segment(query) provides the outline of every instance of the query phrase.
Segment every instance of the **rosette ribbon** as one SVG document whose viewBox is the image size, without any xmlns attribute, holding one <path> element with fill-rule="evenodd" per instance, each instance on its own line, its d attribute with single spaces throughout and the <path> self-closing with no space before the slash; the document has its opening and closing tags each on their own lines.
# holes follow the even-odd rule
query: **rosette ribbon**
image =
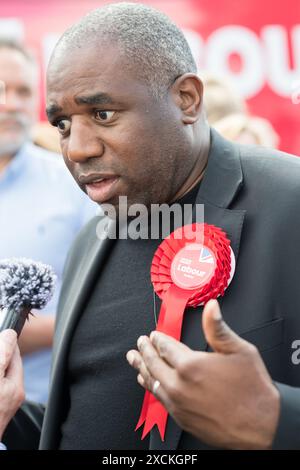
<svg viewBox="0 0 300 470">
<path fill-rule="evenodd" d="M 235 260 L 233 252 L 230 246 L 230 242 L 223 230 L 213 225 L 195 223 L 181 227 L 170 234 L 158 247 L 153 258 L 151 268 L 151 279 L 155 292 L 162 300 L 156 331 L 162 332 L 180 341 L 185 308 L 203 305 L 209 300 L 223 295 L 233 276 L 235 267 Z M 163 442 L 164 441 L 168 412 L 161 403 L 152 393 L 146 390 L 140 416 L 136 430 L 144 424 L 142 438 L 143 440 L 156 424 Z"/>
</svg>

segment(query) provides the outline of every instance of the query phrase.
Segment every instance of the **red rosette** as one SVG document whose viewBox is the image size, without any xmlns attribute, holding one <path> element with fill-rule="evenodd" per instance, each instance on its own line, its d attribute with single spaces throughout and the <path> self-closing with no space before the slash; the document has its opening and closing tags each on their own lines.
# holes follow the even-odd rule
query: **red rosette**
<svg viewBox="0 0 300 470">
<path fill-rule="evenodd" d="M 233 276 L 235 267 L 235 258 L 228 239 L 224 231 L 212 225 L 195 223 L 177 229 L 164 240 L 157 249 L 152 260 L 151 273 L 151 280 L 156 294 L 163 300 L 156 329 L 180 341 L 184 312 L 186 307 L 196 307 L 205 303 L 209 300 L 223 295 Z M 164 437 L 168 414 L 165 408 L 150 392 L 146 391 L 140 417 L 136 429 L 144 424 L 142 440 L 156 424 L 163 441 Z"/>
<path fill-rule="evenodd" d="M 151 280 L 156 293 L 162 300 L 167 291 L 174 282 L 171 275 L 171 268 L 173 260 L 180 250 L 192 244 L 202 245 L 210 250 L 215 262 L 215 268 L 208 282 L 199 283 L 198 287 L 194 289 L 187 289 L 190 293 L 187 306 L 195 308 L 200 305 L 205 304 L 208 300 L 223 296 L 226 289 L 232 278 L 235 266 L 233 253 L 230 246 L 230 242 L 223 230 L 212 225 L 195 223 L 188 226 L 180 227 L 172 233 L 160 244 L 153 257 L 151 269 Z M 205 263 L 213 258 L 208 255 Z"/>
</svg>

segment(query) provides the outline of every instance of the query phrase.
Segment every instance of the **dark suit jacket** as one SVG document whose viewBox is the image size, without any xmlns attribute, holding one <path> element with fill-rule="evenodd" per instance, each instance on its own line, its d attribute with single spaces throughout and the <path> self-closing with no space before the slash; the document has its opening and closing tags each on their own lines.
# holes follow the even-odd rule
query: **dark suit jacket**
<svg viewBox="0 0 300 470">
<path fill-rule="evenodd" d="M 205 204 L 205 222 L 218 226 L 225 230 L 230 239 L 237 263 L 234 279 L 220 302 L 224 318 L 229 325 L 240 335 L 257 346 L 267 367 L 281 394 L 281 411 L 280 420 L 273 448 L 300 448 L 300 387 L 300 366 L 292 363 L 292 343 L 300 337 L 300 159 L 285 154 L 260 148 L 241 146 L 227 142 L 212 130 L 212 142 L 208 165 L 196 202 Z M 75 326 L 99 274 L 99 268 L 104 265 L 112 242 L 109 238 L 100 241 L 96 236 L 96 227 L 100 217 L 92 220 L 83 230 L 73 245 L 67 262 L 58 311 L 54 348 L 50 394 L 43 425 L 40 444 L 41 449 L 57 449 L 60 437 L 60 427 L 65 411 L 65 381 L 68 350 Z M 165 442 L 161 442 L 156 429 L 151 432 L 150 449 L 207 448 L 203 444 L 182 432 L 173 420 L 169 418 Z M 183 332 L 183 342 L 197 349 L 204 350 L 208 348 L 204 336 L 200 345 L 195 343 L 192 329 Z M 199 328 L 201 308 L 195 317 L 195 328 Z M 106 230 L 111 231 L 112 223 L 106 222 Z M 18 421 L 17 415 L 11 426 L 15 426 Z M 15 442 L 19 441 L 15 433 Z"/>
</svg>

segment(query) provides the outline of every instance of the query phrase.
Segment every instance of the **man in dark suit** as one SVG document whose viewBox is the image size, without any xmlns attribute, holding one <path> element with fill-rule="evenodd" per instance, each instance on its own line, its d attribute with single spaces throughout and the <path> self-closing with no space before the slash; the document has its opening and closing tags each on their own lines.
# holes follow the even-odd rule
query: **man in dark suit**
<svg viewBox="0 0 300 470">
<path fill-rule="evenodd" d="M 62 152 L 67 165 L 80 187 L 101 205 L 109 203 L 120 212 L 119 196 L 127 196 L 128 205 L 142 202 L 148 209 L 153 203 L 204 204 L 204 220 L 223 229 L 230 240 L 237 262 L 235 276 L 220 303 L 225 321 L 242 338 L 236 337 L 221 320 L 217 305 L 209 303 L 203 316 L 203 329 L 200 324 L 202 307 L 185 309 L 181 345 L 167 338 L 154 336 L 152 343 L 145 336 L 139 343 L 140 353 L 133 351 L 137 338 L 156 329 L 150 273 L 151 261 L 161 239 L 124 239 L 115 237 L 116 220 L 98 216 L 87 225 L 76 240 L 67 261 L 57 317 L 50 394 L 43 425 L 40 449 L 203 449 L 208 447 L 261 448 L 300 447 L 300 395 L 298 370 L 292 360 L 292 344 L 300 335 L 300 296 L 298 287 L 300 276 L 299 216 L 298 212 L 300 164 L 297 158 L 276 152 L 229 143 L 208 127 L 202 104 L 202 86 L 189 48 L 181 32 L 161 13 L 140 5 L 116 4 L 94 11 L 65 33 L 55 49 L 48 70 L 48 117 L 60 132 Z M 165 442 L 161 441 L 156 428 L 142 441 L 140 431 L 134 433 L 143 398 L 143 389 L 137 385 L 135 371 L 127 365 L 125 355 L 130 349 L 128 359 L 140 372 L 140 383 L 151 389 L 155 380 L 162 382 L 156 393 L 176 419 L 168 418 Z M 9 426 L 4 441 L 8 446 L 15 440 L 20 448 L 22 423 L 30 425 L 35 434 L 29 446 L 37 442 L 43 412 L 27 403 Z M 188 402 L 195 413 L 182 413 Z M 165 382 L 161 373 L 162 367 L 169 377 Z"/>
</svg>

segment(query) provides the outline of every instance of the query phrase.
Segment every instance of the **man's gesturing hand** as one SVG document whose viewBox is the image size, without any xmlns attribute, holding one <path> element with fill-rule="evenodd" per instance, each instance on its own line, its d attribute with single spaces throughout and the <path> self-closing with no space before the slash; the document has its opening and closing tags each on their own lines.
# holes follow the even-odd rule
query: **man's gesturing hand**
<svg viewBox="0 0 300 470">
<path fill-rule="evenodd" d="M 5 330 L 0 333 L 0 441 L 7 425 L 23 402 L 24 398 L 23 378 L 22 365 L 18 346 L 17 345 L 17 334 L 12 330 Z"/>
<path fill-rule="evenodd" d="M 235 334 L 223 320 L 217 300 L 208 302 L 203 312 L 203 328 L 207 341 L 215 352 L 211 353 L 194 351 L 170 337 L 154 331 L 149 338 L 145 336 L 138 338 L 138 351 L 132 350 L 127 353 L 127 361 L 139 371 L 138 382 L 152 392 L 155 381 L 159 381 L 154 388 L 155 395 L 164 405 L 168 411 L 182 428 L 206 443 L 217 447 L 239 449 L 266 449 L 271 447 L 278 421 L 280 404 L 279 394 L 270 377 L 256 348 Z"/>
</svg>

